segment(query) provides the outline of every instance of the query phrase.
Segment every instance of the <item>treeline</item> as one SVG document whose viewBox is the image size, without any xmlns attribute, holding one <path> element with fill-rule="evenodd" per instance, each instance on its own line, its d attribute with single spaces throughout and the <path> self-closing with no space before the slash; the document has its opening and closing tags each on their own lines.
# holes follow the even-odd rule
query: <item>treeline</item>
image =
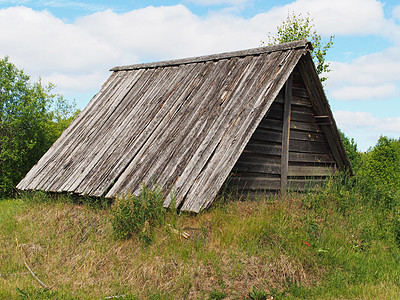
<svg viewBox="0 0 400 300">
<path fill-rule="evenodd" d="M 60 95 L 52 94 L 53 84 L 44 85 L 40 80 L 32 84 L 29 76 L 19 69 L 6 57 L 0 60 L 0 198 L 14 195 L 15 187 L 22 178 L 56 140 L 78 112 L 74 104 L 70 104 Z"/>
</svg>

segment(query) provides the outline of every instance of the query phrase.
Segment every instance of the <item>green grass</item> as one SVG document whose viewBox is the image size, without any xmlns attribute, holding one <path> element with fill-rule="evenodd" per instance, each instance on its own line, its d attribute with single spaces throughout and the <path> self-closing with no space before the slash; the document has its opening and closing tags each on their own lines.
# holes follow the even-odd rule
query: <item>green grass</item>
<svg viewBox="0 0 400 300">
<path fill-rule="evenodd" d="M 352 186 L 331 182 L 318 193 L 288 195 L 283 199 L 266 197 L 257 201 L 235 201 L 231 199 L 221 199 L 209 210 L 197 215 L 166 212 L 164 221 L 153 226 L 151 241 L 144 243 L 138 233 L 127 239 L 117 238 L 112 226 L 114 207 L 98 204 L 85 205 L 65 196 L 49 196 L 42 193 L 0 201 L 0 299 L 103 299 L 108 296 L 126 295 L 124 299 L 267 299 L 297 298 L 316 299 L 397 299 L 400 291 L 400 250 L 396 235 L 395 216 L 367 204 Z M 27 269 L 24 262 L 30 267 L 39 279 L 49 286 L 50 290 L 43 288 Z M 183 237 L 183 233 L 190 234 L 188 238 Z"/>
</svg>

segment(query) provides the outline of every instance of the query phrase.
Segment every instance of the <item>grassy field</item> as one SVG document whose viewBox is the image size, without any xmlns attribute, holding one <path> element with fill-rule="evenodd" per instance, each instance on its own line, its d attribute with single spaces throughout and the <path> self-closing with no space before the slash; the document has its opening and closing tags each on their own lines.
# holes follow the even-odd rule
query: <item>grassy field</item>
<svg viewBox="0 0 400 300">
<path fill-rule="evenodd" d="M 155 227 L 146 241 L 134 234 L 130 239 L 117 239 L 112 227 L 113 209 L 106 205 L 94 204 L 83 204 L 65 196 L 48 196 L 41 193 L 0 201 L 0 299 L 105 299 L 117 296 L 124 299 L 278 299 L 282 298 L 331 299 L 397 299 L 400 292 L 400 250 L 392 215 L 363 204 L 354 191 L 327 184 L 319 193 L 295 194 L 280 198 L 262 198 L 255 201 L 236 201 L 228 197 L 221 199 L 209 210 L 196 215 L 167 212 L 164 221 Z M 31 275 L 28 266 L 37 277 Z"/>
</svg>

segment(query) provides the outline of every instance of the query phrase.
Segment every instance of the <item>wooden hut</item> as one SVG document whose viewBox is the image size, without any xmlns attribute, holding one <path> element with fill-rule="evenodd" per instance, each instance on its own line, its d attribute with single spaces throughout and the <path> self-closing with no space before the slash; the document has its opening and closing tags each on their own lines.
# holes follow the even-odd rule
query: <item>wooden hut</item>
<svg viewBox="0 0 400 300">
<path fill-rule="evenodd" d="M 223 185 L 228 180 L 227 186 L 245 192 L 263 191 L 270 192 L 289 189 L 302 190 L 308 185 L 318 183 L 337 170 L 352 169 L 342 143 L 327 100 L 315 69 L 310 53 L 311 44 L 304 40 L 266 47 L 192 58 L 111 68 L 112 73 L 99 92 L 63 133 L 55 143 L 17 186 L 20 190 L 38 190 L 110 197 L 129 192 L 139 193 L 143 183 L 150 187 L 156 185 L 161 187 L 166 196 L 164 204 L 167 208 L 171 203 L 171 195 L 175 195 L 177 208 L 186 211 L 198 212 L 210 205 Z"/>
</svg>

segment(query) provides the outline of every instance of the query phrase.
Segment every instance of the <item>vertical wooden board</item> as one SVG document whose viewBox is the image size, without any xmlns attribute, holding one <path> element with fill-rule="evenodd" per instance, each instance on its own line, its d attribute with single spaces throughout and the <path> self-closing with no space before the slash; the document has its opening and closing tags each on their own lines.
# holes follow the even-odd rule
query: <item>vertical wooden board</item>
<svg viewBox="0 0 400 300">
<path fill-rule="evenodd" d="M 291 109 L 292 87 L 292 80 L 293 76 L 291 73 L 285 85 L 285 98 L 284 107 L 283 120 L 282 139 L 282 143 L 281 166 L 281 192 L 284 193 L 287 187 L 288 165 L 289 149 L 290 127 Z"/>
</svg>

